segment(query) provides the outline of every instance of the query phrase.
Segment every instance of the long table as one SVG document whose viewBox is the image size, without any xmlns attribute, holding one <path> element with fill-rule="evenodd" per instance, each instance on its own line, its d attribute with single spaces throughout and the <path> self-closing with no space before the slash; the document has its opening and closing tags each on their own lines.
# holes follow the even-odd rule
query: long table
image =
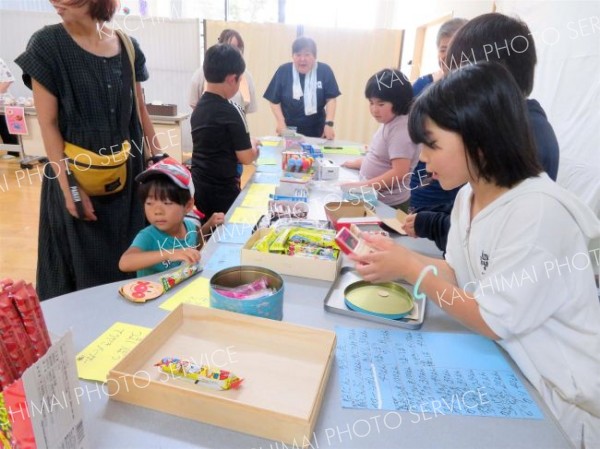
<svg viewBox="0 0 600 449">
<path fill-rule="evenodd" d="M 421 449 L 454 448 L 567 448 L 572 447 L 556 421 L 532 386 L 518 373 L 527 389 L 542 411 L 544 418 L 540 420 L 419 414 L 381 410 L 346 409 L 341 407 L 340 389 L 337 368 L 333 367 L 326 390 L 321 410 L 309 448 L 417 448 Z M 293 447 L 282 443 L 255 437 L 139 407 L 109 400 L 107 391 L 95 382 L 82 381 L 85 427 L 90 448 L 161 448 L 268 449 Z M 124 301 L 117 292 L 122 283 L 114 283 L 69 294 L 43 302 L 42 307 L 51 332 L 61 334 L 70 329 L 73 333 L 76 351 L 82 350 L 116 321 L 153 327 L 166 317 L 167 312 L 157 307 L 173 293 L 167 294 L 155 301 L 140 305 Z M 324 310 L 323 302 L 331 286 L 330 282 L 285 276 L 284 321 L 314 327 L 333 330 L 335 326 L 381 328 L 379 324 L 331 313 Z M 471 332 L 430 302 L 421 332 Z M 321 183 L 311 194 L 311 205 L 313 212 L 320 216 L 320 202 L 335 190 L 335 182 Z M 434 245 L 427 240 L 402 237 L 400 243 L 430 255 L 441 255 Z M 220 244 L 211 239 L 203 251 L 203 258 L 207 260 Z M 341 168 L 340 179 L 356 178 L 356 172 Z M 378 212 L 392 215 L 392 209 L 379 205 Z M 240 204 L 247 191 L 247 186 L 231 209 Z M 214 273 L 206 272 L 202 276 L 209 277 Z"/>
</svg>

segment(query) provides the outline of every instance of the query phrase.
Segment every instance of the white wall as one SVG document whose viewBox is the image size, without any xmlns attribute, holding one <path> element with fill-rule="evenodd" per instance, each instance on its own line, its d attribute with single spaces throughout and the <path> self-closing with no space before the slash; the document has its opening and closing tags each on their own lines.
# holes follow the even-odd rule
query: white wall
<svg viewBox="0 0 600 449">
<path fill-rule="evenodd" d="M 561 158 L 575 159 L 596 169 L 596 173 L 600 176 L 600 2 L 580 0 L 564 1 L 541 1 L 522 0 L 518 1 L 497 1 L 498 12 L 518 17 L 527 23 L 534 36 L 538 59 L 534 88 L 531 97 L 537 99 L 542 104 L 555 131 L 560 145 Z"/>
</svg>

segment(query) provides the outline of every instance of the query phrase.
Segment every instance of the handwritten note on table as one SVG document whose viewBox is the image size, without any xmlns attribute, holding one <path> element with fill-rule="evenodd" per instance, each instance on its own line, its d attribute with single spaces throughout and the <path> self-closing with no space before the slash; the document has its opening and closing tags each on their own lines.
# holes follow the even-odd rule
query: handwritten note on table
<svg viewBox="0 0 600 449">
<path fill-rule="evenodd" d="M 281 176 L 280 173 L 256 172 L 253 179 L 254 183 L 256 183 L 252 185 L 264 184 L 265 185 L 272 185 L 274 186 L 279 184 Z"/>
<path fill-rule="evenodd" d="M 116 322 L 112 326 L 77 355 L 76 361 L 79 378 L 98 381 L 105 382 L 108 372 L 144 338 L 152 329 L 144 327 L 120 322 Z"/>
<path fill-rule="evenodd" d="M 222 243 L 245 244 L 252 234 L 253 225 L 245 224 L 228 223 L 218 227 L 213 233 L 213 237 L 217 242 Z"/>
<path fill-rule="evenodd" d="M 237 207 L 234 211 L 229 220 L 229 223 L 233 223 L 250 224 L 255 225 L 264 212 L 257 209 L 242 207 Z"/>
<path fill-rule="evenodd" d="M 333 147 L 329 147 L 325 146 L 322 150 L 323 154 L 329 154 L 352 155 L 358 155 L 362 154 L 361 148 L 357 147 L 349 146 Z"/>
<path fill-rule="evenodd" d="M 178 291 L 160 305 L 159 308 L 169 311 L 174 310 L 180 303 L 192 304 L 206 307 L 210 307 L 209 296 L 209 279 L 201 277 L 196 279 L 182 289 Z"/>
<path fill-rule="evenodd" d="M 262 147 L 278 147 L 281 141 L 281 138 L 275 137 L 271 138 L 268 138 L 260 141 Z"/>
<path fill-rule="evenodd" d="M 264 194 L 252 192 L 248 192 L 242 201 L 241 206 L 260 210 L 267 213 L 268 208 L 269 198 L 268 194 Z"/>
<path fill-rule="evenodd" d="M 378 329 L 351 329 L 337 327 L 336 332 L 338 340 L 336 357 L 339 371 L 342 406 L 348 408 L 398 410 L 419 414 L 458 415 L 542 419 L 541 412 L 496 345 L 491 341 L 481 336 L 470 334 L 428 333 Z"/>
<path fill-rule="evenodd" d="M 249 186 L 248 194 L 260 194 L 266 196 L 267 196 L 274 193 L 276 189 L 276 185 L 262 184 L 253 184 Z"/>
<path fill-rule="evenodd" d="M 212 272 L 216 272 L 229 267 L 240 265 L 241 255 L 241 245 L 220 245 L 216 251 L 211 255 L 205 267 L 205 271 Z"/>
</svg>

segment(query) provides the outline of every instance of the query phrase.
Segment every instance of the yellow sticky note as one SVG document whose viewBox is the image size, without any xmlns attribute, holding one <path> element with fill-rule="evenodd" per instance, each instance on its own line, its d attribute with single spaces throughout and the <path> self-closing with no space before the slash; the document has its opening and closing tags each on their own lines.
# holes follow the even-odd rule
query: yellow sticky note
<svg viewBox="0 0 600 449">
<path fill-rule="evenodd" d="M 228 223 L 237 223 L 250 224 L 254 225 L 259 219 L 263 214 L 263 211 L 257 209 L 253 209 L 244 207 L 237 207 L 230 218 Z"/>
<path fill-rule="evenodd" d="M 251 208 L 259 209 L 265 212 L 268 208 L 269 196 L 259 193 L 248 192 L 241 204 L 241 206 Z"/>
<path fill-rule="evenodd" d="M 119 322 L 115 322 L 112 326 L 77 355 L 76 362 L 79 378 L 84 379 L 106 382 L 108 372 L 144 338 L 151 330 L 150 328 Z"/>
<path fill-rule="evenodd" d="M 274 193 L 276 189 L 276 185 L 272 184 L 252 184 L 249 188 L 247 195 L 258 194 L 265 195 L 267 196 Z"/>
<path fill-rule="evenodd" d="M 352 155 L 358 155 L 362 154 L 361 147 L 345 146 L 341 147 L 323 147 L 322 151 L 324 155 L 325 154 L 331 154 Z"/>
<path fill-rule="evenodd" d="M 164 310 L 171 311 L 175 309 L 178 305 L 183 303 L 196 305 L 206 307 L 210 307 L 209 298 L 209 279 L 201 277 L 195 280 L 188 285 L 187 286 L 171 296 L 168 300 L 164 301 L 159 307 Z"/>
<path fill-rule="evenodd" d="M 280 142 L 281 141 L 271 140 L 260 140 L 261 146 L 270 147 L 275 147 L 279 146 Z"/>
<path fill-rule="evenodd" d="M 256 164 L 259 165 L 276 165 L 278 164 L 278 160 L 276 158 L 272 157 L 261 157 L 257 159 Z"/>
</svg>

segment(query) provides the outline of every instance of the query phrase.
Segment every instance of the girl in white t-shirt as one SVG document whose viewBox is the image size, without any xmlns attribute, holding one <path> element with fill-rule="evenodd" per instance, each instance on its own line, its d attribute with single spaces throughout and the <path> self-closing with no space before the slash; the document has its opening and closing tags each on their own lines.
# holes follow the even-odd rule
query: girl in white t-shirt
<svg viewBox="0 0 600 449">
<path fill-rule="evenodd" d="M 364 236 L 376 252 L 363 256 L 354 256 L 358 271 L 366 280 L 374 282 L 401 278 L 411 283 L 445 311 L 476 332 L 495 340 L 508 352 L 543 398 L 577 448 L 600 448 L 600 308 L 592 267 L 594 260 L 600 256 L 600 248 L 587 248 L 587 241 L 600 235 L 600 221 L 581 201 L 552 182 L 542 170 L 529 131 L 524 99 L 512 76 L 499 64 L 483 62 L 456 70 L 430 88 L 415 103 L 409 116 L 409 132 L 413 141 L 421 144 L 420 158 L 445 190 L 467 183 L 457 195 L 452 214 L 445 261 L 424 257 L 381 237 Z"/>
</svg>

